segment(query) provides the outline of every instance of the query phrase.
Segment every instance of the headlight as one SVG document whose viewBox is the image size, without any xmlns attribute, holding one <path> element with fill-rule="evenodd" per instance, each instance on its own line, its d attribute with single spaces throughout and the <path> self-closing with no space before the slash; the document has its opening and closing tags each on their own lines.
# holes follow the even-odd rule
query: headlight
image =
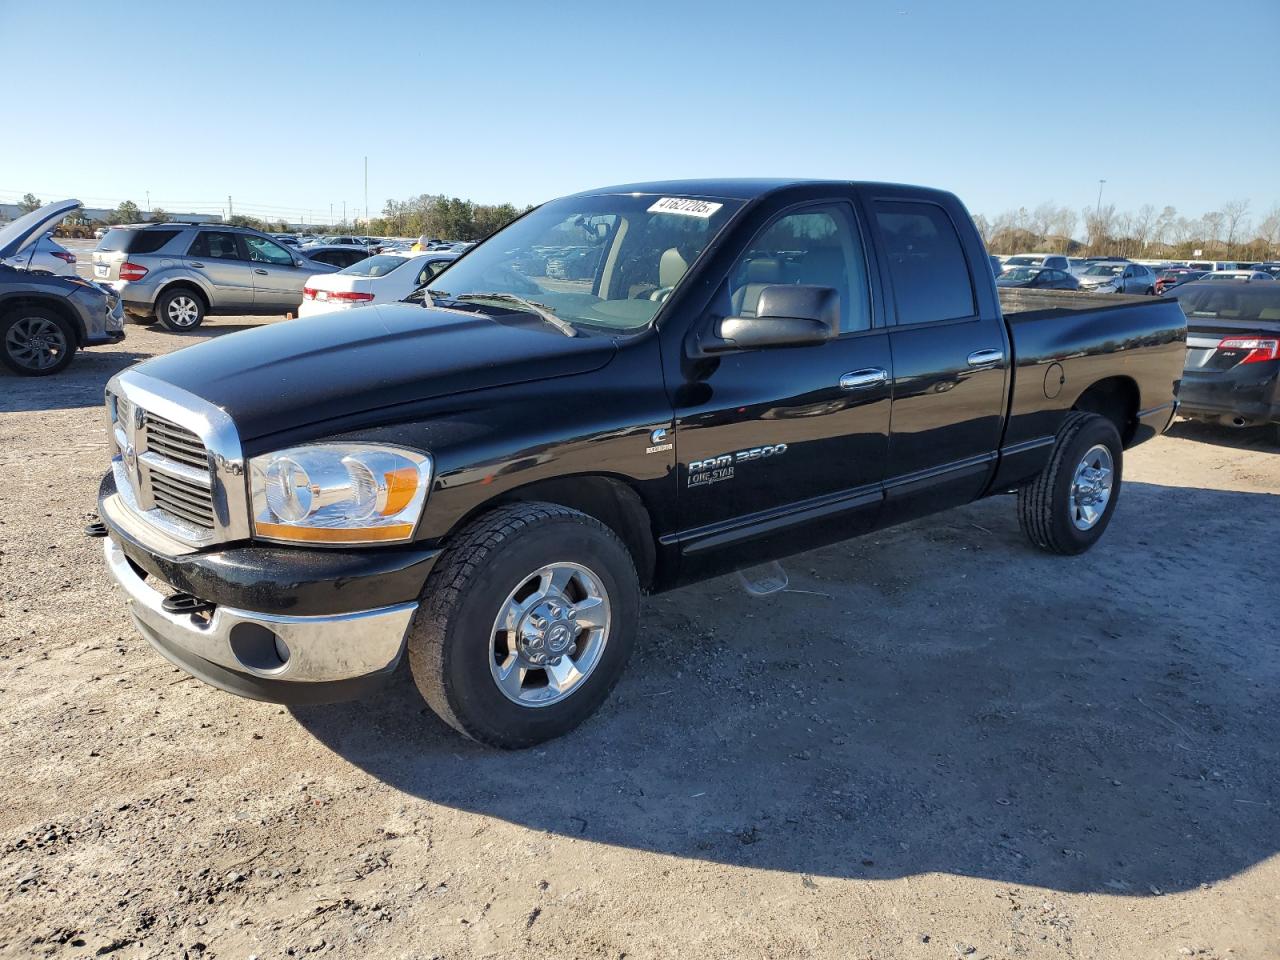
<svg viewBox="0 0 1280 960">
<path fill-rule="evenodd" d="M 254 534 L 262 539 L 323 544 L 356 544 L 406 541 L 412 537 L 432 480 L 432 461 L 429 455 L 397 447 L 346 443 L 300 446 L 251 459 L 250 466 Z"/>
</svg>

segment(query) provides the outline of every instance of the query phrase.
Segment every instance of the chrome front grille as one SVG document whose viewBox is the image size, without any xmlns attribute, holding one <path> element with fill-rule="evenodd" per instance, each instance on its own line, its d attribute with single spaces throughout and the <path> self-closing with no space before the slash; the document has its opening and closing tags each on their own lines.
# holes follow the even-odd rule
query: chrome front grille
<svg viewBox="0 0 1280 960">
<path fill-rule="evenodd" d="M 203 443 L 195 433 L 150 412 L 146 412 L 143 425 L 146 437 L 146 448 L 168 459 L 206 471 L 208 470 L 208 453 Z"/>
<path fill-rule="evenodd" d="M 235 428 L 224 411 L 185 391 L 133 371 L 125 371 L 108 383 L 107 400 L 113 456 L 112 467 L 120 500 L 130 511 L 170 536 L 196 547 L 248 537 L 249 529 L 243 461 Z"/>
</svg>

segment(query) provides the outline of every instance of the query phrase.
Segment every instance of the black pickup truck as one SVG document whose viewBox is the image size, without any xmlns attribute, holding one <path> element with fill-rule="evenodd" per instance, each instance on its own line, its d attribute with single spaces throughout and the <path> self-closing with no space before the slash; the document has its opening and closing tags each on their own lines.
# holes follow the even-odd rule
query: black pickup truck
<svg viewBox="0 0 1280 960">
<path fill-rule="evenodd" d="M 602 704 L 632 652 L 641 597 L 1000 493 L 1016 491 L 1019 522 L 1034 545 L 1063 555 L 1084 552 L 1104 533 L 1120 493 L 1123 449 L 1161 433 L 1171 421 L 1185 354 L 1186 318 L 1174 300 L 1006 290 L 1003 313 L 983 245 L 963 205 L 949 192 L 897 185 L 802 180 L 635 183 L 546 202 L 468 252 L 407 301 L 260 327 L 157 358 L 113 377 L 106 394 L 113 459 L 98 499 L 107 562 L 143 635 L 169 660 L 209 683 L 244 696 L 295 704 L 365 696 L 406 660 L 426 703 L 461 733 L 494 746 L 523 747 L 568 732 Z M 570 254 L 582 269 L 558 269 Z"/>
</svg>

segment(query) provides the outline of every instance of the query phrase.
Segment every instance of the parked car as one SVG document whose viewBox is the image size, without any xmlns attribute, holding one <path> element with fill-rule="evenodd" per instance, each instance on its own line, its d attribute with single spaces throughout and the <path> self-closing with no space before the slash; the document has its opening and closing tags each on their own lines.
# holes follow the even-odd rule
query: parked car
<svg viewBox="0 0 1280 960">
<path fill-rule="evenodd" d="M 79 201 L 67 200 L 49 204 L 21 216 L 0 229 L 0 271 L 0 362 L 19 375 L 38 376 L 53 374 L 67 367 L 78 349 L 117 342 L 124 338 L 124 318 L 120 300 L 114 291 L 82 278 L 14 268 L 8 262 L 23 259 L 27 248 L 39 242 L 51 225 L 81 207 Z"/>
<path fill-rule="evenodd" d="M 110 227 L 103 226 L 95 229 L 93 233 L 93 238 L 99 240 L 103 238 L 108 231 Z"/>
<path fill-rule="evenodd" d="M 1188 319 L 1187 354 L 1179 393 L 1180 415 L 1233 427 L 1272 426 L 1275 442 L 1280 445 L 1280 283 L 1230 284 L 1207 282 L 1214 274 L 1208 274 L 1205 280 L 1182 285 L 1174 293 Z"/>
<path fill-rule="evenodd" d="M 229 314 L 274 315 L 296 310 L 302 298 L 302 288 L 308 277 L 338 268 L 311 258 L 311 251 L 292 251 L 259 231 L 220 224 L 168 224 L 120 226 L 108 231 L 93 253 L 95 277 L 118 291 L 123 300 L 126 313 L 137 322 L 158 321 L 168 329 L 177 331 L 197 328 L 207 315 Z"/>
<path fill-rule="evenodd" d="M 1200 279 L 1204 281 L 1251 282 L 1260 281 L 1273 282 L 1274 278 L 1270 273 L 1259 270 L 1225 270 L 1205 273 Z"/>
<path fill-rule="evenodd" d="M 1266 261 L 1256 265 L 1256 269 L 1269 273 L 1273 278 L 1280 279 L 1280 262 L 1276 261 Z"/>
<path fill-rule="evenodd" d="M 1235 270 L 1239 268 L 1239 263 L 1234 261 L 1201 261 L 1188 261 L 1186 265 L 1192 269 L 1202 270 L 1208 272 L 1214 272 L 1228 270 Z"/>
<path fill-rule="evenodd" d="M 457 258 L 457 254 L 441 252 L 410 255 L 376 254 L 339 271 L 310 278 L 303 289 L 303 298 L 297 316 L 304 317 L 344 309 L 402 300 L 426 285 L 448 264 Z"/>
<path fill-rule="evenodd" d="M 1156 277 L 1150 269 L 1143 265 L 1127 261 L 1097 261 L 1090 264 L 1078 277 L 1082 289 L 1090 292 L 1105 293 L 1154 294 Z"/>
<path fill-rule="evenodd" d="M 107 385 L 113 459 L 99 497 L 105 558 L 142 634 L 170 660 L 209 683 L 257 699 L 309 702 L 362 695 L 388 680 L 404 656 L 426 702 L 461 733 L 494 746 L 524 747 L 567 732 L 598 708 L 622 672 L 635 641 L 642 592 L 655 592 L 1018 488 L 1018 519 L 1030 542 L 1051 553 L 1080 554 L 1102 537 L 1118 503 L 1124 451 L 1167 428 L 1183 364 L 1186 321 L 1178 304 L 1162 298 L 1105 302 L 996 288 L 978 232 L 957 197 L 939 190 L 883 184 L 733 180 L 623 185 L 547 202 L 495 234 L 435 277 L 428 300 L 366 307 L 367 323 L 334 313 L 203 342 L 121 371 Z M 568 235 L 601 247 L 600 272 L 589 290 L 519 273 L 510 266 Z"/>
<path fill-rule="evenodd" d="M 1059 270 L 1068 271 L 1070 267 L 1069 260 L 1065 255 L 1040 254 L 1018 254 L 1009 257 L 1005 262 L 1006 269 L 1019 266 L 1028 266 L 1047 267 Z"/>
<path fill-rule="evenodd" d="M 1066 270 L 1029 266 L 1014 266 L 1007 268 L 997 279 L 997 287 L 1022 287 L 1042 289 L 1080 290 L 1081 282 Z"/>
<path fill-rule="evenodd" d="M 60 245 L 51 235 L 46 234 L 38 239 L 34 244 L 29 244 L 21 254 L 1 261 L 14 268 L 62 276 L 77 276 L 76 266 L 77 256 Z"/>
<path fill-rule="evenodd" d="M 1187 268 L 1173 268 L 1160 273 L 1157 277 L 1155 285 L 1156 294 L 1163 295 L 1181 284 L 1197 280 L 1206 275 L 1206 271 L 1194 270 Z"/>
<path fill-rule="evenodd" d="M 315 245 L 302 248 L 299 252 L 310 260 L 340 269 L 347 267 L 364 260 L 373 255 L 368 247 L 353 245 Z"/>
</svg>

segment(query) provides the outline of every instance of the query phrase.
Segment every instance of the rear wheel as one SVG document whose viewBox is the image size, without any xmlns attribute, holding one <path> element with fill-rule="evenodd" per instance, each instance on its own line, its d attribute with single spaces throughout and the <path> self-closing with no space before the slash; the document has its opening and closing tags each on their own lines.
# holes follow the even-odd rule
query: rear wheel
<svg viewBox="0 0 1280 960">
<path fill-rule="evenodd" d="M 1096 543 L 1108 526 L 1120 493 L 1123 451 L 1119 434 L 1111 421 L 1095 414 L 1071 413 L 1060 428 L 1050 461 L 1035 480 L 1018 490 L 1018 516 L 1021 529 L 1033 544 L 1048 552 L 1069 555 L 1082 553 Z"/>
<path fill-rule="evenodd" d="M 471 739 L 502 748 L 526 747 L 567 733 L 589 717 L 606 699 L 631 654 L 639 612 L 639 584 L 630 553 L 612 530 L 587 514 L 549 503 L 520 503 L 497 509 L 467 526 L 440 558 L 425 588 L 421 606 L 407 642 L 412 677 L 425 700 L 442 719 Z"/>
<path fill-rule="evenodd" d="M 74 331 L 66 320 L 51 310 L 40 307 L 19 307 L 0 319 L 0 358 L 9 369 L 21 375 L 38 376 L 53 374 L 65 368 L 71 361 L 77 347 Z"/>
<path fill-rule="evenodd" d="M 202 298 L 189 288 L 181 287 L 165 291 L 157 301 L 156 310 L 157 319 L 168 329 L 178 331 L 194 329 L 200 326 L 205 316 L 205 307 Z"/>
</svg>

